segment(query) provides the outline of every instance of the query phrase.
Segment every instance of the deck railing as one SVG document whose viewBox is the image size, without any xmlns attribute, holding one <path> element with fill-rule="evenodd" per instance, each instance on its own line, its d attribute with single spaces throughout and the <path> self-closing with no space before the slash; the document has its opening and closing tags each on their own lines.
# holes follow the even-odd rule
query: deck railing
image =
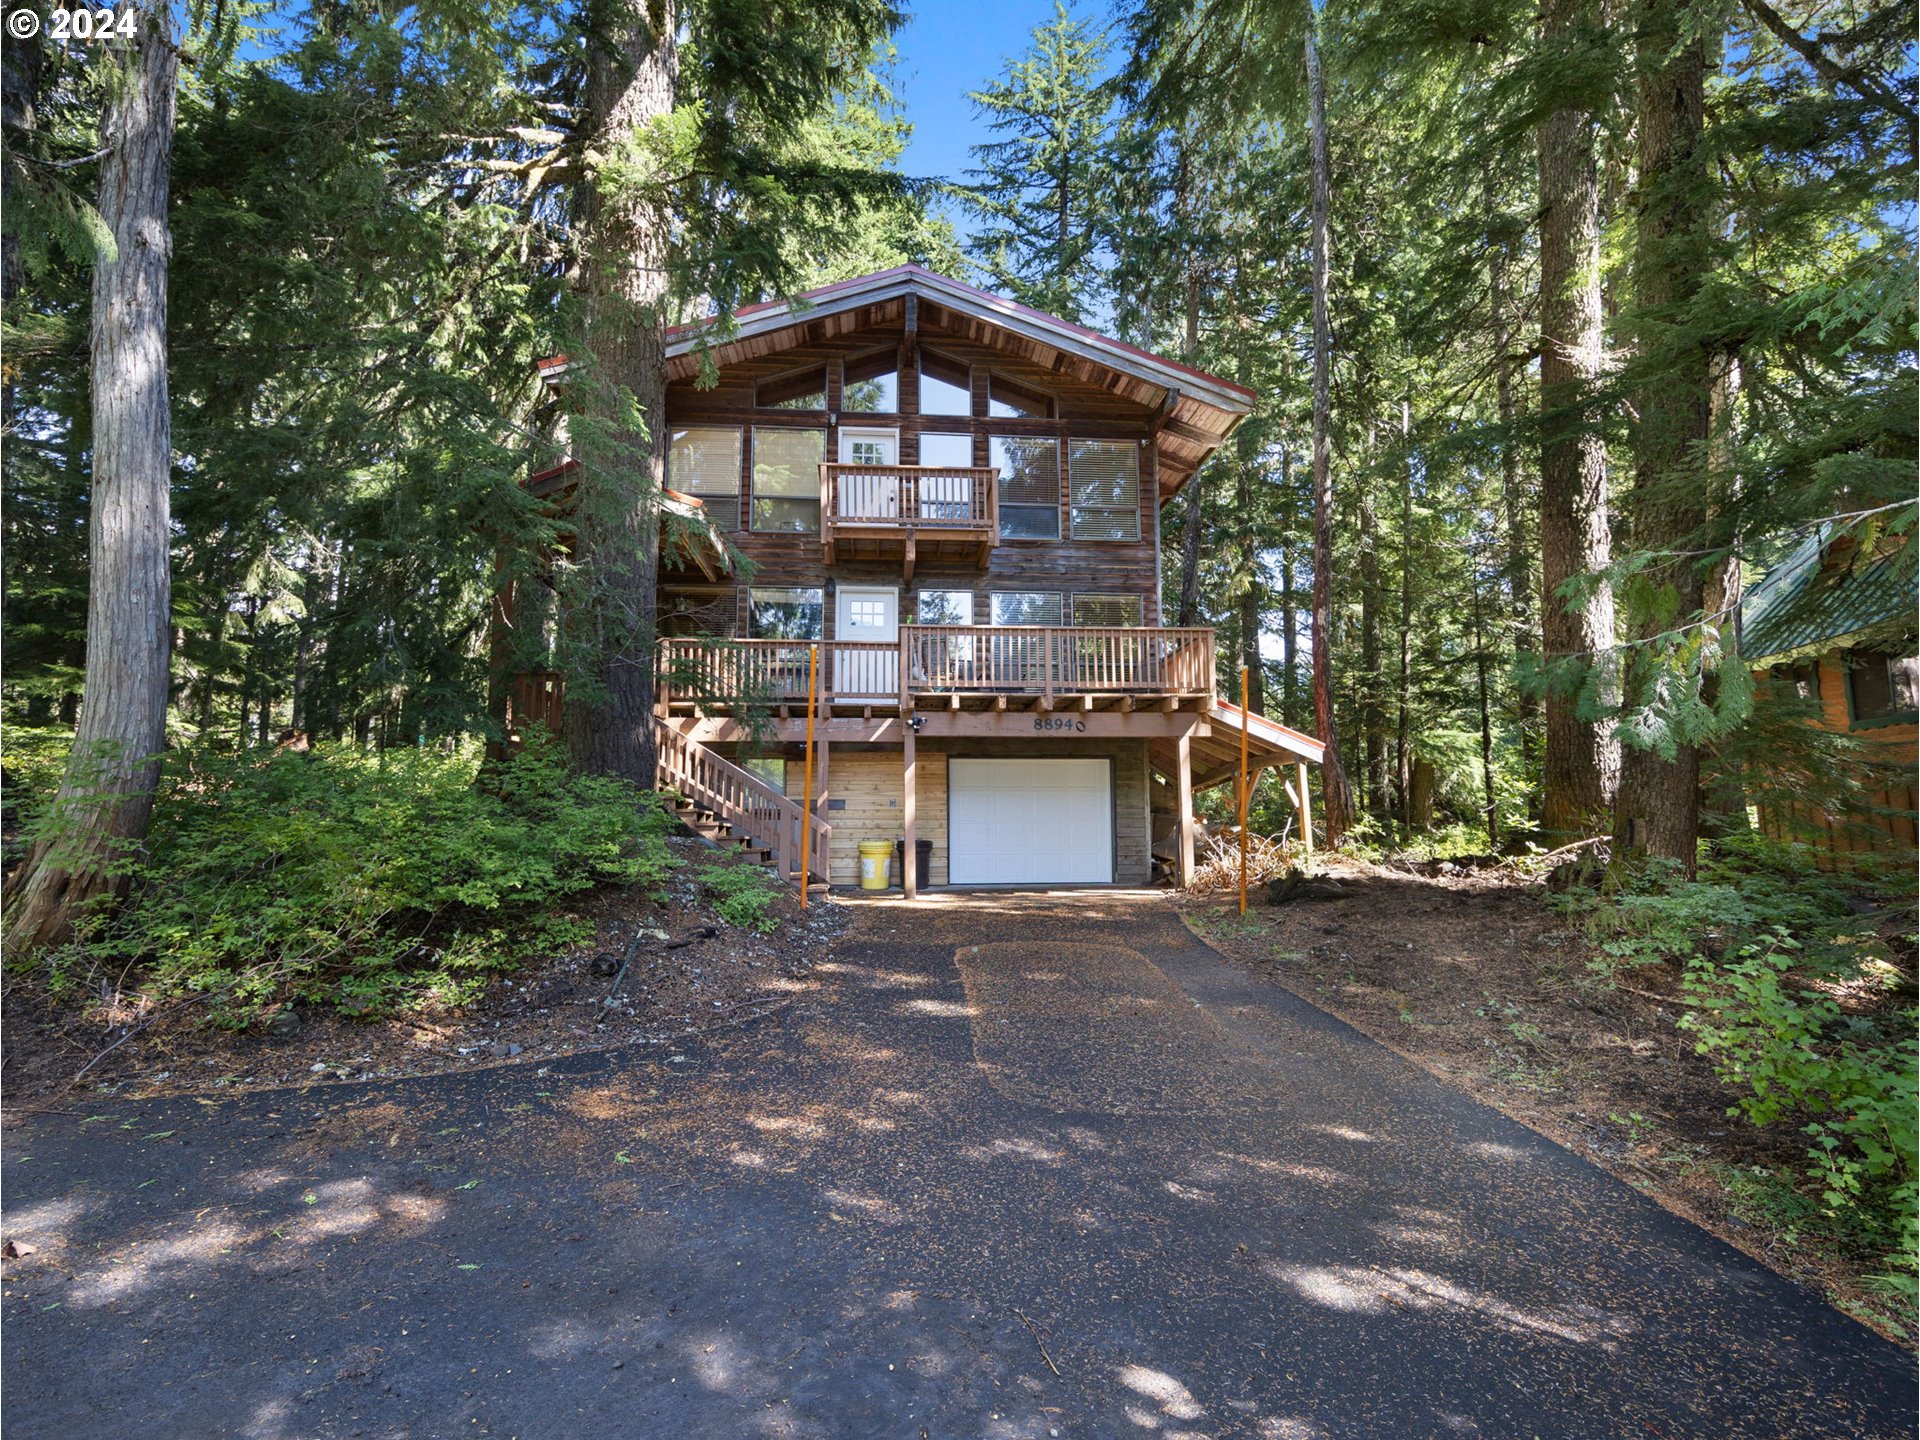
<svg viewBox="0 0 1920 1440">
<path fill-rule="evenodd" d="M 820 466 L 822 513 L 828 527 L 944 530 L 991 535 L 997 534 L 997 471 L 992 468 L 858 465 L 828 463 Z"/>
<path fill-rule="evenodd" d="M 822 703 L 901 704 L 920 694 L 1067 697 L 1094 695 L 1199 696 L 1214 692 L 1214 634 L 1207 628 L 930 626 L 901 626 L 898 644 L 834 641 L 679 639 L 665 641 L 660 696 L 663 707 L 679 700 L 720 707 L 744 704 L 789 705 L 806 703 L 809 644 L 818 643 L 820 655 L 819 695 Z"/>
<path fill-rule="evenodd" d="M 1207 628 L 907 626 L 902 631 L 911 687 L 915 693 L 1083 695 L 1092 694 L 1210 695 L 1214 682 L 1214 634 Z"/>
<path fill-rule="evenodd" d="M 810 645 L 818 643 L 820 697 L 877 703 L 898 702 L 900 646 L 884 642 L 671 639 L 663 642 L 663 671 L 659 689 L 663 702 L 680 699 L 728 704 L 802 704 L 806 701 Z"/>
</svg>

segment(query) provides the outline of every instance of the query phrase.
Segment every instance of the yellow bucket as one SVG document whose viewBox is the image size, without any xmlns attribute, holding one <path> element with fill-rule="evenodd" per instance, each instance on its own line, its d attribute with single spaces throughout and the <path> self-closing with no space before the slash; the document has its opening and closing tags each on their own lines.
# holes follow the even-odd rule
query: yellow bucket
<svg viewBox="0 0 1920 1440">
<path fill-rule="evenodd" d="M 890 862 L 893 849 L 893 842 L 880 840 L 859 841 L 858 847 L 860 888 L 864 890 L 882 891 L 888 888 Z"/>
</svg>

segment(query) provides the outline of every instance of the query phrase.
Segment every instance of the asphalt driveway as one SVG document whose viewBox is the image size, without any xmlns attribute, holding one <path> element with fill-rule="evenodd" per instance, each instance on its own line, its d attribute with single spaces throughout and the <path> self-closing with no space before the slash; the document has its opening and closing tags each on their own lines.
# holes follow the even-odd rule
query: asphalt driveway
<svg viewBox="0 0 1920 1440">
<path fill-rule="evenodd" d="M 7 1234 L 36 1252 L 10 1265 L 5 1289 L 4 1418 L 8 1440 L 141 1436 L 1285 1437 L 1909 1437 L 1916 1427 L 1911 1357 L 1595 1168 L 1427 1076 L 1328 1016 L 1224 965 L 1152 897 L 1087 893 L 860 906 L 831 983 L 768 1021 L 708 1044 L 413 1081 L 231 1098 L 112 1104 L 13 1121 L 4 1159 Z"/>
</svg>

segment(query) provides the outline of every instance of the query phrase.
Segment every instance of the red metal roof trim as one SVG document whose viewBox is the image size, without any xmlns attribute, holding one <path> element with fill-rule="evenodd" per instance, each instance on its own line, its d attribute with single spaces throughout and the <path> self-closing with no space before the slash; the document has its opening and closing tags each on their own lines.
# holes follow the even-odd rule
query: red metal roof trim
<svg viewBox="0 0 1920 1440">
<path fill-rule="evenodd" d="M 966 292 L 987 303 L 990 307 L 1018 313 L 1204 380 L 1254 400 L 1258 391 L 1184 363 L 1162 356 L 1086 327 L 931 271 L 914 263 L 891 269 L 826 285 L 798 294 L 789 301 L 766 301 L 743 307 L 733 313 L 736 318 L 762 313 L 801 301 L 813 301 L 853 286 L 862 286 L 897 275 L 931 278 Z M 668 337 L 684 336 L 714 322 L 717 316 L 668 328 Z M 796 324 L 806 317 L 795 314 Z"/>
<path fill-rule="evenodd" d="M 528 484 L 536 484 L 560 477 L 580 468 L 581 461 L 569 458 L 556 465 L 530 475 Z"/>
</svg>

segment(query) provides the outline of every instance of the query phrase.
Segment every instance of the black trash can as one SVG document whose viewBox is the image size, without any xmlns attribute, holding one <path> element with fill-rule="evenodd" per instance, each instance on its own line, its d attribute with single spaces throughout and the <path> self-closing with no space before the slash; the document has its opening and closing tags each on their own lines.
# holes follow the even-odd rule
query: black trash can
<svg viewBox="0 0 1920 1440">
<path fill-rule="evenodd" d="M 916 875 L 916 884 L 918 889 L 926 889 L 930 887 L 930 867 L 933 841 L 919 838 L 916 843 L 917 856 Z M 904 881 L 904 840 L 897 840 L 894 849 L 894 861 L 899 873 Z"/>
</svg>

